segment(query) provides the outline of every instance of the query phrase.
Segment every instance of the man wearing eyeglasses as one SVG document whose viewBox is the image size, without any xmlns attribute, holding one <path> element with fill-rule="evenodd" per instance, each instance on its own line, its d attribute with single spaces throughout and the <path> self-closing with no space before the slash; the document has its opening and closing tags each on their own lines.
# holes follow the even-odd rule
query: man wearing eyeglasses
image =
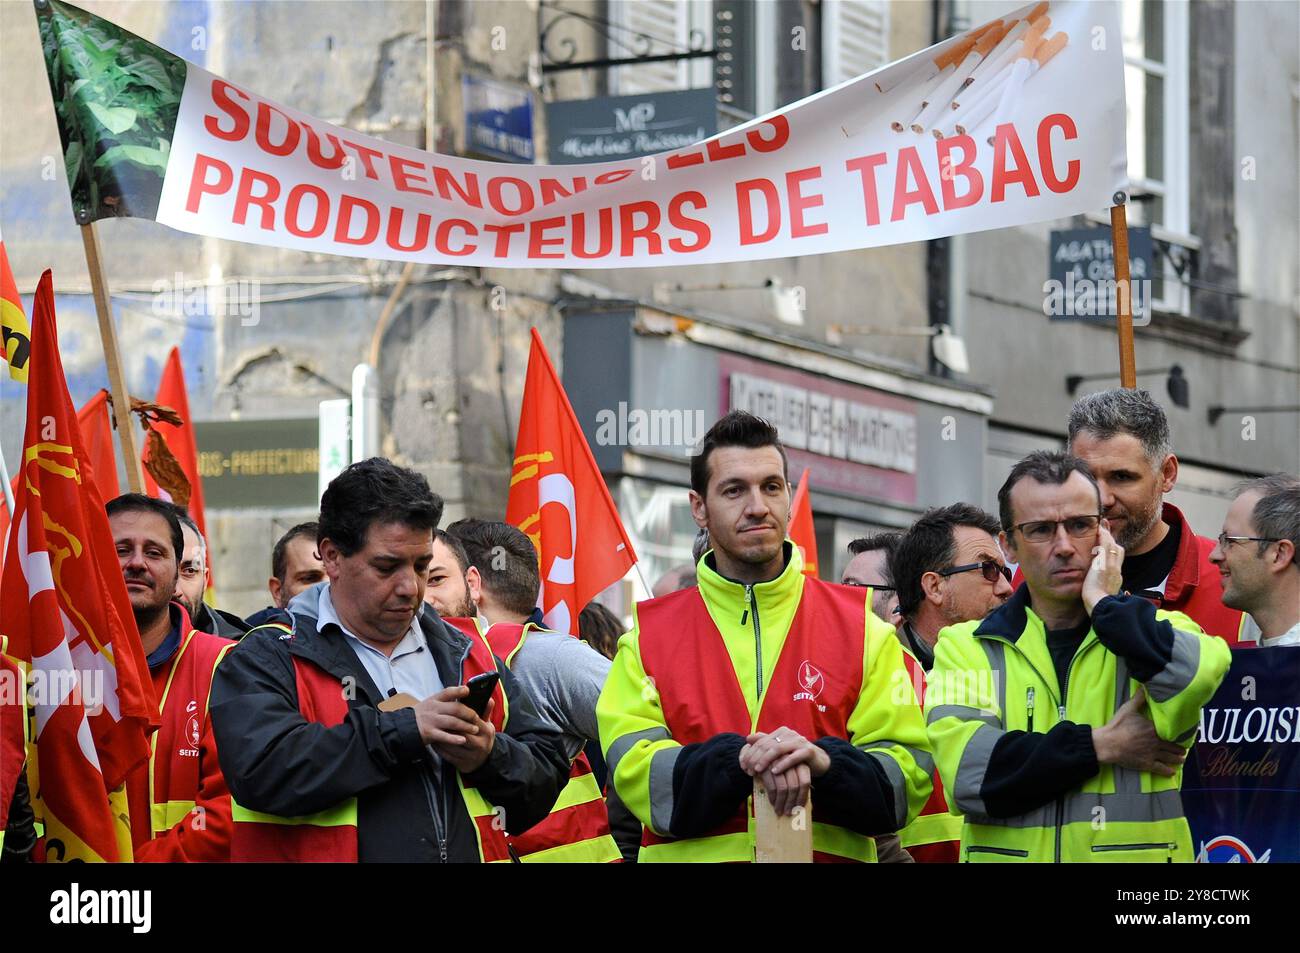
<svg viewBox="0 0 1300 953">
<path fill-rule="evenodd" d="M 1002 550 L 1019 562 L 1025 581 L 1012 597 L 984 620 L 945 628 L 938 640 L 925 703 L 929 735 L 943 783 L 964 818 L 960 845 L 962 861 L 1147 862 L 1192 861 L 1192 842 L 1179 793 L 1182 763 L 1196 733 L 1201 711 L 1227 672 L 1231 652 L 1223 640 L 1207 635 L 1186 615 L 1157 608 L 1150 600 L 1120 593 L 1124 552 L 1101 517 L 1102 495 L 1085 463 L 1066 454 L 1039 451 L 1018 462 L 999 492 Z"/>
<path fill-rule="evenodd" d="M 1235 645 L 1245 637 L 1242 628 L 1246 615 L 1221 603 L 1215 568 L 1207 559 L 1215 541 L 1196 535 L 1181 511 L 1163 498 L 1174 489 L 1178 475 L 1178 460 L 1172 451 L 1169 424 L 1164 411 L 1147 391 L 1118 388 L 1082 396 L 1074 404 L 1068 421 L 1069 450 L 1087 464 L 1099 486 L 1104 514 L 1119 545 L 1125 549 L 1122 590 L 1141 595 L 1165 609 L 1185 613 L 1206 631 Z"/>
<path fill-rule="evenodd" d="M 871 610 L 881 620 L 894 624 L 897 620 L 894 614 L 897 601 L 894 587 L 888 576 L 888 559 L 903 536 L 899 532 L 883 532 L 851 541 L 848 546 L 851 557 L 842 574 L 841 583 L 845 585 L 866 587 L 871 590 Z"/>
<path fill-rule="evenodd" d="M 1004 603 L 1012 594 L 1011 577 L 997 544 L 998 521 L 972 504 L 959 503 L 927 511 L 912 525 L 889 560 L 889 574 L 897 589 L 897 600 L 901 623 L 897 632 L 904 645 L 928 672 L 933 666 L 934 648 L 943 627 L 983 618 Z"/>
<path fill-rule="evenodd" d="M 934 647 L 944 627 L 982 618 L 1004 603 L 1011 594 L 1010 571 L 1005 566 L 995 538 L 999 528 L 995 518 L 972 504 L 960 503 L 927 511 L 910 527 L 890 553 L 887 574 L 897 590 L 897 634 L 915 676 L 917 695 L 924 703 L 925 679 L 934 662 Z M 961 820 L 950 812 L 940 778 L 936 775 L 934 791 L 922 814 L 900 833 L 902 845 L 917 862 L 957 862 Z"/>
<path fill-rule="evenodd" d="M 251 626 L 232 613 L 209 606 L 203 600 L 211 579 L 207 558 L 207 544 L 195 521 L 185 509 L 173 503 L 169 503 L 181 525 L 184 542 L 175 591 L 172 597 L 184 606 L 195 629 L 237 641 L 250 630 Z"/>
<path fill-rule="evenodd" d="M 1228 511 L 1216 545 L 1208 558 L 1220 571 L 1223 604 L 1247 612 L 1260 633 L 1259 646 L 1300 645 L 1300 478 L 1287 474 L 1278 474 L 1243 483 Z"/>
</svg>

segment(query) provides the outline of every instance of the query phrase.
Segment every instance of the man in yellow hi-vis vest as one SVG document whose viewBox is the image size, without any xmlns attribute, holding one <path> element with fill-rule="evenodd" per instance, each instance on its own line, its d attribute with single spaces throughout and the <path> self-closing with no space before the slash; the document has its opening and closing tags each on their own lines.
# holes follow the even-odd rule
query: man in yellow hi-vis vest
<svg viewBox="0 0 1300 953">
<path fill-rule="evenodd" d="M 1222 640 L 1205 634 L 1185 614 L 1161 611 L 1143 598 L 1119 593 L 1123 552 L 1104 524 L 1098 485 L 1083 461 L 1062 453 L 1035 452 L 1017 464 L 999 492 L 1002 549 L 1019 563 L 1025 582 L 1005 604 L 984 619 L 945 628 L 938 639 L 925 704 L 929 734 L 942 780 L 955 810 L 964 814 L 960 859 L 965 862 L 1192 861 L 1191 837 L 1179 794 L 1182 761 L 1196 734 L 1200 712 L 1226 673 L 1231 652 Z"/>
<path fill-rule="evenodd" d="M 814 860 L 876 861 L 873 836 L 895 832 L 915 816 L 930 794 L 932 761 L 926 748 L 923 719 L 892 628 L 869 612 L 865 589 L 830 584 L 804 574 L 799 550 L 785 537 L 791 503 L 785 456 L 774 427 L 749 413 L 734 411 L 713 425 L 691 465 L 691 504 L 696 523 L 709 530 L 712 547 L 697 563 L 698 585 L 638 604 L 635 628 L 623 638 L 596 709 L 611 784 L 643 825 L 640 861 L 752 861 L 755 857 L 755 824 L 750 803 L 754 778 L 760 778 L 777 814 L 792 815 L 812 796 L 810 820 Z"/>
</svg>

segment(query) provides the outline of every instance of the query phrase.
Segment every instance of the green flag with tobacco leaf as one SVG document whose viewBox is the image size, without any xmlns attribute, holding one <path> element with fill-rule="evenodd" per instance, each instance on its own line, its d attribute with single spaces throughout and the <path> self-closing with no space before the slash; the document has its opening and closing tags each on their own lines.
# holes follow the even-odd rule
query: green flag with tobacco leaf
<svg viewBox="0 0 1300 953">
<path fill-rule="evenodd" d="M 74 213 L 80 225 L 111 216 L 156 217 L 187 72 L 187 62 L 111 23 L 58 0 L 35 0 L 45 64 L 54 102 Z"/>
</svg>

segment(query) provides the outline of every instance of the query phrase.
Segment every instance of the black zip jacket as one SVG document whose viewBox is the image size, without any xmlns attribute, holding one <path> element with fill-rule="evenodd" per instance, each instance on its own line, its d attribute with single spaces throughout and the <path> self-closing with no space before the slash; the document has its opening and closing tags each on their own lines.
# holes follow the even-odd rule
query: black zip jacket
<svg viewBox="0 0 1300 953">
<path fill-rule="evenodd" d="M 240 640 L 253 627 L 233 614 L 220 609 L 216 609 L 200 602 L 198 610 L 190 619 L 195 629 L 236 641 Z"/>
<path fill-rule="evenodd" d="M 358 800 L 358 855 L 361 862 L 478 862 L 479 856 L 473 822 L 456 788 L 456 769 L 444 761 L 436 769 L 417 730 L 414 710 L 379 711 L 380 693 L 339 629 L 331 624 L 322 632 L 314 615 L 299 611 L 300 601 L 278 619 L 294 629 L 293 636 L 270 626 L 251 631 L 225 658 L 214 675 L 210 710 L 224 774 L 236 803 L 251 810 L 283 816 L 314 814 L 354 795 Z M 482 767 L 462 778 L 502 812 L 506 831 L 518 835 L 546 817 L 568 777 L 569 764 L 563 753 L 558 730 L 543 720 L 504 664 L 496 660 L 509 710 L 506 731 L 496 733 L 493 750 Z M 308 659 L 352 689 L 346 721 L 332 728 L 309 722 L 299 712 L 292 657 Z M 418 620 L 444 686 L 461 684 L 461 665 L 470 648 L 470 640 L 426 607 Z"/>
</svg>

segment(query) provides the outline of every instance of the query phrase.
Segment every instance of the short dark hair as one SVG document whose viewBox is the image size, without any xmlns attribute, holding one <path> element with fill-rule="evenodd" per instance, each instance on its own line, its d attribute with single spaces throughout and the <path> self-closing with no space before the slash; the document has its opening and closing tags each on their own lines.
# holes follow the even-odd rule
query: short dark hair
<svg viewBox="0 0 1300 953">
<path fill-rule="evenodd" d="M 1257 533 L 1262 536 L 1273 540 L 1290 539 L 1295 547 L 1293 562 L 1300 565 L 1300 478 L 1285 472 L 1244 481 L 1236 488 L 1238 496 L 1247 492 L 1258 492 L 1262 495 L 1253 508 L 1251 519 Z M 1260 541 L 1257 545 L 1260 555 L 1269 544 Z"/>
<path fill-rule="evenodd" d="M 893 554 L 903 536 L 899 531 L 886 531 L 851 540 L 848 546 L 849 553 L 854 556 L 873 551 L 884 550 L 888 556 Z"/>
<path fill-rule="evenodd" d="M 951 567 L 956 555 L 955 529 L 960 526 L 983 530 L 996 539 L 999 527 L 998 521 L 983 509 L 968 503 L 961 502 L 928 510 L 916 520 L 888 557 L 888 572 L 897 595 L 900 614 L 909 618 L 920 606 L 924 597 L 921 581 L 922 575 Z"/>
<path fill-rule="evenodd" d="M 179 566 L 184 549 L 182 528 L 172 504 L 139 493 L 126 493 L 111 500 L 105 506 L 106 514 L 110 518 L 120 513 L 135 512 L 153 513 L 163 518 L 168 525 L 176 561 Z"/>
<path fill-rule="evenodd" d="M 1065 451 L 1034 451 L 1016 463 L 998 492 L 999 514 L 1002 529 L 1010 535 L 1013 525 L 1013 517 L 1011 505 L 1011 492 L 1014 486 L 1024 478 L 1029 478 L 1042 485 L 1062 485 L 1068 480 L 1071 474 L 1077 472 L 1083 475 L 1094 488 L 1098 496 L 1098 511 L 1101 511 L 1100 494 L 1097 482 L 1088 465 L 1081 459 Z"/>
<path fill-rule="evenodd" d="M 527 535 L 517 528 L 505 522 L 466 518 L 447 526 L 447 532 L 460 541 L 471 565 L 477 568 L 484 588 L 508 611 L 517 615 L 530 615 L 536 607 L 541 584 L 536 550 Z"/>
<path fill-rule="evenodd" d="M 165 501 L 167 506 L 172 509 L 182 526 L 182 534 L 185 527 L 193 531 L 199 542 L 200 552 L 205 562 L 207 561 L 207 541 L 203 533 L 199 528 L 197 523 L 185 507 L 181 506 L 173 501 Z"/>
<path fill-rule="evenodd" d="M 309 538 L 314 542 L 318 541 L 319 525 L 316 521 L 308 521 L 296 525 L 289 529 L 274 545 L 272 553 L 272 576 L 282 584 L 286 581 L 287 565 L 287 546 L 295 539 L 303 537 Z"/>
<path fill-rule="evenodd" d="M 462 574 L 466 573 L 471 564 L 466 549 L 459 539 L 446 530 L 440 529 L 434 529 L 434 540 L 441 543 L 450 550 L 459 567 Z"/>
<path fill-rule="evenodd" d="M 398 466 L 385 458 L 375 457 L 349 465 L 330 482 L 322 496 L 317 541 L 321 543 L 328 538 L 347 557 L 364 548 L 369 528 L 374 524 L 395 523 L 417 530 L 434 530 L 442 517 L 443 503 L 441 497 L 432 492 L 425 477 L 410 469 Z"/>
<path fill-rule="evenodd" d="M 788 484 L 788 462 L 785 450 L 780 441 L 777 428 L 767 421 L 745 411 L 733 410 L 718 420 L 705 435 L 699 453 L 690 457 L 690 471 L 691 487 L 700 497 L 705 497 L 710 477 L 708 459 L 714 450 L 724 447 L 742 447 L 751 449 L 772 446 L 779 451 L 782 461 L 783 474 Z"/>
</svg>

